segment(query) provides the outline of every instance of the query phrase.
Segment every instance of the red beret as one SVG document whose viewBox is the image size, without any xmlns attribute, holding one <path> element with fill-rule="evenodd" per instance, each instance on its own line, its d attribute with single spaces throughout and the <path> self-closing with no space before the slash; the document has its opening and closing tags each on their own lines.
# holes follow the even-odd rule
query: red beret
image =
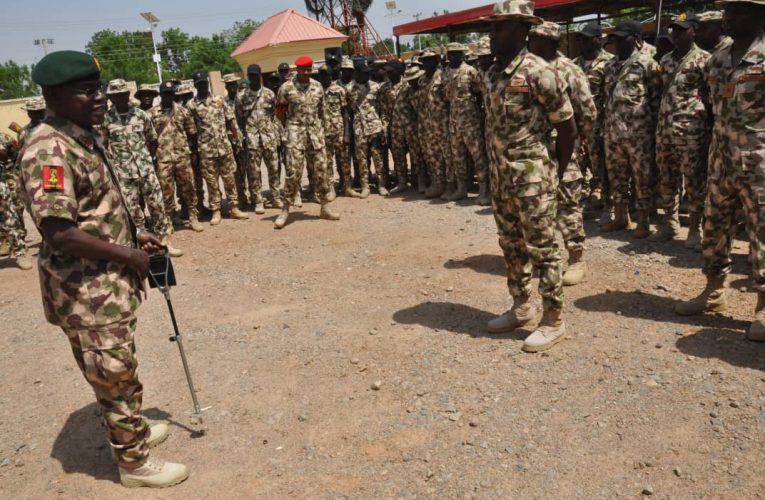
<svg viewBox="0 0 765 500">
<path fill-rule="evenodd" d="M 311 57 L 307 56 L 303 55 L 305 56 L 301 56 L 296 59 L 295 64 L 298 67 L 309 67 L 313 66 L 313 60 Z"/>
</svg>

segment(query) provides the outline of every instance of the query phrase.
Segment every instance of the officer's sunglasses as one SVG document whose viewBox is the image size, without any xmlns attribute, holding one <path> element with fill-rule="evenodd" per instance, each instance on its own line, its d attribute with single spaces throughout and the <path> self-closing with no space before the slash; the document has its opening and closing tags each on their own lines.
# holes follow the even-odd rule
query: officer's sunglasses
<svg viewBox="0 0 765 500">
<path fill-rule="evenodd" d="M 74 94 L 79 95 L 83 95 L 87 97 L 91 98 L 103 92 L 103 85 L 101 81 L 96 81 L 94 82 L 80 83 L 80 84 L 68 86 L 68 87 Z"/>
</svg>

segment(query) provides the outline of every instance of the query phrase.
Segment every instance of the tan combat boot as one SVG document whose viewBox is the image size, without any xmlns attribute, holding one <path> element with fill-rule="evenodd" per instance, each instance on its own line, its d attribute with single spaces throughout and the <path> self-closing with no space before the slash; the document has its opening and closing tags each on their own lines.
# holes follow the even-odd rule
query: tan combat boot
<svg viewBox="0 0 765 500">
<path fill-rule="evenodd" d="M 612 221 L 601 226 L 601 232 L 612 232 L 625 229 L 633 229 L 634 227 L 630 220 L 629 212 L 626 205 L 617 205 L 614 210 L 614 217 Z"/>
<path fill-rule="evenodd" d="M 264 201 L 261 195 L 259 194 L 258 196 L 254 197 L 254 212 L 257 214 L 264 214 L 265 212 L 265 208 Z"/>
<path fill-rule="evenodd" d="M 15 263 L 18 268 L 22 270 L 31 270 L 33 266 L 32 262 L 29 256 L 25 252 L 24 254 L 18 255 L 15 259 Z"/>
<path fill-rule="evenodd" d="M 677 212 L 669 212 L 664 215 L 655 233 L 649 236 L 649 241 L 656 242 L 666 242 L 675 239 L 679 234 L 680 227 L 679 220 L 679 216 Z"/>
<path fill-rule="evenodd" d="M 477 199 L 476 197 L 475 203 L 480 206 L 489 206 L 492 204 L 491 197 L 489 190 L 489 185 L 488 181 L 479 182 L 479 193 Z"/>
<path fill-rule="evenodd" d="M 183 251 L 179 249 L 172 246 L 169 242 L 170 236 L 166 236 L 161 239 L 162 244 L 166 247 L 168 255 L 172 257 L 180 257 L 184 255 Z"/>
<path fill-rule="evenodd" d="M 327 201 L 331 202 L 335 200 L 337 196 L 335 189 L 334 182 L 330 181 L 329 184 L 329 190 L 327 194 Z"/>
<path fill-rule="evenodd" d="M 277 196 L 271 196 L 270 202 L 272 208 L 276 208 L 279 209 L 283 208 L 283 203 L 281 199 Z"/>
<path fill-rule="evenodd" d="M 458 180 L 456 189 L 452 193 L 447 199 L 447 201 L 454 202 L 465 199 L 468 195 L 467 182 L 464 180 Z"/>
<path fill-rule="evenodd" d="M 10 247 L 9 242 L 5 239 L 3 239 L 0 243 L 0 256 L 6 256 L 10 254 Z"/>
<path fill-rule="evenodd" d="M 340 215 L 335 212 L 331 210 L 328 203 L 321 205 L 320 216 L 321 219 L 330 220 L 340 220 Z"/>
<path fill-rule="evenodd" d="M 651 232 L 649 222 L 649 212 L 645 210 L 639 210 L 637 218 L 637 226 L 633 232 L 633 238 L 638 239 L 644 239 L 650 236 Z"/>
<path fill-rule="evenodd" d="M 363 176 L 365 177 L 361 180 L 361 190 L 359 198 L 364 199 L 368 198 L 370 194 L 370 190 L 367 176 Z"/>
<path fill-rule="evenodd" d="M 295 192 L 293 199 L 292 205 L 297 208 L 301 208 L 303 204 L 302 200 L 302 196 L 300 187 L 298 185 L 298 187 Z"/>
<path fill-rule="evenodd" d="M 758 292 L 758 298 L 755 310 L 755 319 L 751 324 L 747 334 L 747 339 L 757 342 L 765 342 L 765 292 Z"/>
<path fill-rule="evenodd" d="M 443 192 L 440 196 L 439 198 L 443 201 L 448 201 L 449 197 L 455 192 L 456 188 L 456 183 L 452 181 L 446 183 L 445 188 Z"/>
<path fill-rule="evenodd" d="M 148 434 L 145 441 L 149 448 L 153 448 L 157 446 L 166 440 L 169 436 L 169 426 L 164 423 L 158 423 L 150 427 Z"/>
<path fill-rule="evenodd" d="M 549 349 L 562 340 L 566 334 L 565 325 L 561 318 L 562 311 L 558 310 L 545 310 L 542 319 L 534 332 L 525 339 L 522 349 L 523 351 L 532 353 L 544 351 Z"/>
<path fill-rule="evenodd" d="M 537 309 L 530 301 L 528 297 L 515 297 L 513 307 L 505 313 L 491 320 L 487 324 L 487 332 L 497 334 L 507 333 L 525 325 L 534 320 L 538 313 Z"/>
<path fill-rule="evenodd" d="M 445 184 L 441 183 L 433 182 L 430 187 L 426 190 L 425 194 L 426 198 L 439 198 L 444 192 L 445 188 Z"/>
<path fill-rule="evenodd" d="M 232 219 L 239 220 L 247 220 L 250 218 L 249 215 L 243 212 L 238 208 L 235 207 L 230 210 L 230 216 Z"/>
<path fill-rule="evenodd" d="M 602 212 L 598 218 L 597 224 L 598 224 L 602 231 L 602 227 L 612 223 L 614 220 L 613 208 L 610 203 L 606 203 L 603 208 Z"/>
<path fill-rule="evenodd" d="M 122 485 L 126 487 L 146 487 L 161 488 L 175 485 L 187 479 L 189 475 L 188 469 L 185 465 L 167 462 L 160 462 L 150 458 L 139 467 L 134 469 L 130 469 L 119 467 L 120 480 Z"/>
<path fill-rule="evenodd" d="M 218 210 L 214 210 L 213 213 L 212 217 L 210 221 L 210 225 L 214 225 L 212 226 L 219 225 L 221 222 L 221 213 L 219 209 Z"/>
<path fill-rule="evenodd" d="M 347 197 L 356 198 L 362 198 L 362 195 L 358 192 L 354 190 L 349 186 L 346 186 L 344 191 L 343 192 L 343 196 Z"/>
<path fill-rule="evenodd" d="M 389 177 L 387 172 L 383 172 L 379 177 L 378 194 L 381 196 L 386 197 L 391 194 L 387 188 Z"/>
<path fill-rule="evenodd" d="M 583 258 L 583 249 L 573 250 L 569 250 L 569 264 L 563 276 L 563 286 L 571 286 L 576 285 L 582 282 L 586 273 L 586 264 Z"/>
<path fill-rule="evenodd" d="M 427 190 L 427 176 L 424 170 L 421 167 L 417 175 L 417 190 L 419 194 L 424 194 Z"/>
<path fill-rule="evenodd" d="M 701 250 L 702 235 L 701 228 L 701 217 L 697 215 L 691 215 L 689 222 L 689 229 L 686 241 L 684 243 L 684 247 L 687 249 L 692 249 L 697 251 Z"/>
<path fill-rule="evenodd" d="M 679 315 L 687 316 L 699 314 L 706 312 L 719 312 L 727 310 L 727 303 L 725 291 L 725 277 L 721 278 L 708 278 L 706 288 L 702 291 L 700 295 L 687 301 L 683 301 L 676 304 L 674 310 Z"/>
<path fill-rule="evenodd" d="M 203 227 L 200 223 L 196 214 L 190 214 L 189 217 L 189 225 L 192 230 L 196 232 L 200 232 L 205 231 Z"/>
<path fill-rule="evenodd" d="M 282 211 L 275 221 L 274 224 L 275 229 L 282 229 L 286 225 L 289 215 L 289 205 L 285 203 L 282 208 Z"/>
<path fill-rule="evenodd" d="M 396 186 L 389 191 L 391 195 L 395 194 L 399 194 L 407 191 L 409 187 L 408 186 L 405 173 L 400 175 L 398 175 L 397 182 Z"/>
</svg>

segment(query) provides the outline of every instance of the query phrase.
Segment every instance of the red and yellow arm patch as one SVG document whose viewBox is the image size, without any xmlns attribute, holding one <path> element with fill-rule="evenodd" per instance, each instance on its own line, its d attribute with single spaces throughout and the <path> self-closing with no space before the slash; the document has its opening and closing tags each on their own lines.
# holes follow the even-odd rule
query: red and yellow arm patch
<svg viewBox="0 0 765 500">
<path fill-rule="evenodd" d="M 60 192 L 64 191 L 64 170 L 63 166 L 47 165 L 42 166 L 42 184 L 44 192 Z"/>
</svg>

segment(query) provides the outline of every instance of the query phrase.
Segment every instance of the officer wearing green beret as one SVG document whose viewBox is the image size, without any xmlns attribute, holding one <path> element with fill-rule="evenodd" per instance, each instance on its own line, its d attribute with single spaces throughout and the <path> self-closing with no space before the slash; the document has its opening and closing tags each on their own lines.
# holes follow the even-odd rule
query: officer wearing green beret
<svg viewBox="0 0 765 500">
<path fill-rule="evenodd" d="M 48 114 L 28 140 L 20 154 L 20 165 L 28 210 L 42 237 L 38 262 L 43 303 L 46 319 L 66 332 L 77 364 L 94 391 L 102 412 L 109 442 L 118 462 L 121 484 L 130 487 L 144 486 L 163 487 L 179 483 L 189 476 L 185 465 L 157 462 L 149 458 L 149 449 L 167 438 L 168 425 L 160 424 L 150 427 L 140 413 L 143 390 L 136 373 L 137 364 L 134 340 L 136 313 L 149 269 L 149 254 L 162 250 L 161 241 L 151 233 L 136 231 L 114 171 L 105 154 L 102 142 L 93 127 L 103 123 L 107 108 L 100 78 L 100 66 L 94 56 L 74 51 L 61 51 L 46 55 L 34 68 L 31 79 L 42 87 Z"/>
</svg>

